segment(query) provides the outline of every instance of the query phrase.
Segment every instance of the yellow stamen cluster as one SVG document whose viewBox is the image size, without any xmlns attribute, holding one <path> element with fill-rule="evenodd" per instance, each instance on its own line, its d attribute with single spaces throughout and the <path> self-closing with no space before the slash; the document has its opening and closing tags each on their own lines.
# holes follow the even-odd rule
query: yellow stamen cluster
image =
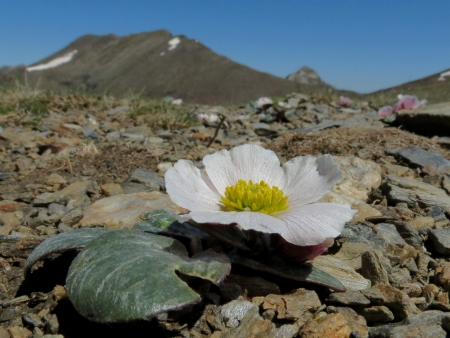
<svg viewBox="0 0 450 338">
<path fill-rule="evenodd" d="M 225 193 L 225 197 L 221 197 L 221 200 L 226 209 L 230 211 L 250 211 L 268 214 L 287 209 L 288 205 L 286 203 L 288 199 L 288 196 L 284 196 L 284 192 L 276 186 L 271 187 L 266 182 L 262 180 L 258 183 L 253 183 L 252 179 L 247 182 L 241 179 L 235 185 L 226 187 Z"/>
</svg>

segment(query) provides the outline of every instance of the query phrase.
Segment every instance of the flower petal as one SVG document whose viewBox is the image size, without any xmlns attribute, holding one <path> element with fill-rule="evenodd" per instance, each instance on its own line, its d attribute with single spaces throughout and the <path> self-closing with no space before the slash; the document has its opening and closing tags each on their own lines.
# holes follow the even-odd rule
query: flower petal
<svg viewBox="0 0 450 338">
<path fill-rule="evenodd" d="M 232 212 L 210 211 L 192 211 L 189 215 L 196 223 L 217 223 L 227 225 L 236 223 L 246 230 L 254 230 L 269 233 L 280 233 L 288 231 L 285 222 L 264 213 L 252 212 Z"/>
<path fill-rule="evenodd" d="M 173 202 L 180 206 L 189 210 L 220 210 L 220 196 L 209 187 L 210 182 L 206 182 L 202 177 L 202 173 L 191 161 L 185 160 L 179 160 L 175 165 L 167 170 L 165 177 L 166 190 Z"/>
<path fill-rule="evenodd" d="M 210 155 L 206 155 L 203 160 L 205 167 L 207 173 L 219 193 L 223 195 L 226 187 L 236 184 L 239 179 L 248 180 L 252 179 L 255 183 L 263 180 L 270 185 L 279 187 L 283 178 L 283 170 L 280 166 L 279 160 L 275 153 L 260 146 L 248 144 L 235 147 L 229 151 L 222 150 Z"/>
<path fill-rule="evenodd" d="M 287 228 L 287 232 L 280 232 L 280 235 L 287 241 L 293 244 L 302 246 L 322 244 L 328 238 L 333 238 L 338 236 L 341 232 L 346 222 L 350 220 L 356 212 L 356 210 L 352 210 L 349 205 L 330 203 L 318 203 L 306 205 L 300 208 L 295 208 L 289 209 L 276 215 L 276 217 L 286 223 Z"/>
<path fill-rule="evenodd" d="M 289 196 L 288 202 L 289 208 L 293 208 L 317 201 L 327 193 L 332 190 L 333 186 L 343 178 L 339 166 L 335 164 L 330 154 L 328 154 L 316 158 L 310 155 L 294 158 L 284 164 L 283 168 L 285 175 L 283 184 L 280 188 L 284 191 L 285 195 Z"/>
</svg>

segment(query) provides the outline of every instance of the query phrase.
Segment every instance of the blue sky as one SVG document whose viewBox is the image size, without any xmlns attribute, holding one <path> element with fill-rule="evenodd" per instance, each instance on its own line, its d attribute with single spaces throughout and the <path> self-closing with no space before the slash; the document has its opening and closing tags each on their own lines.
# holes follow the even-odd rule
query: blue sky
<svg viewBox="0 0 450 338">
<path fill-rule="evenodd" d="M 125 35 L 159 29 L 167 29 L 175 35 L 182 35 L 198 40 L 216 52 L 255 69 L 284 77 L 306 65 L 316 70 L 324 81 L 338 88 L 367 92 L 396 85 L 442 71 L 450 68 L 450 1 L 446 0 L 273 0 L 127 0 L 0 0 L 0 66 L 8 65 L 31 64 L 61 49 L 77 38 L 85 34 L 110 34 Z"/>
</svg>

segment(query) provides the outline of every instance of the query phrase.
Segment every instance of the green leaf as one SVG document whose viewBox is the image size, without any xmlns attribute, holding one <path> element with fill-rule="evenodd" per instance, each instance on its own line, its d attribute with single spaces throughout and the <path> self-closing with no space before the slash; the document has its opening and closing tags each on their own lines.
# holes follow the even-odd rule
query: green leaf
<svg viewBox="0 0 450 338">
<path fill-rule="evenodd" d="M 66 282 L 68 295 L 74 306 L 81 315 L 93 321 L 102 323 L 125 322 L 133 320 L 149 318 L 161 313 L 178 309 L 199 302 L 201 297 L 176 275 L 176 271 L 205 279 L 217 284 L 228 275 L 231 267 L 229 260 L 225 257 L 211 252 L 203 252 L 197 256 L 189 258 L 185 247 L 178 241 L 171 238 L 145 233 L 126 231 L 114 231 L 103 235 L 89 243 L 73 262 L 69 270 Z"/>
<path fill-rule="evenodd" d="M 82 248 L 92 240 L 112 230 L 101 228 L 92 228 L 90 229 L 83 229 L 75 230 L 57 235 L 46 240 L 36 247 L 29 256 L 25 263 L 24 270 L 25 277 L 28 274 L 32 266 L 38 261 L 46 256 L 54 253 L 58 253 L 70 250 L 76 250 Z"/>
<path fill-rule="evenodd" d="M 247 244 L 247 238 L 245 234 L 236 226 L 232 225 L 217 225 L 203 224 L 197 223 L 190 219 L 189 224 L 216 238 L 222 242 L 227 244 L 237 249 L 245 251 L 251 251 Z"/>
<path fill-rule="evenodd" d="M 240 265 L 259 271 L 265 272 L 285 278 L 298 281 L 307 282 L 320 285 L 325 286 L 338 291 L 345 291 L 346 289 L 341 282 L 327 273 L 309 264 L 287 264 L 282 260 L 276 257 L 273 257 L 264 261 L 263 263 L 240 255 L 235 252 L 231 252 L 228 256 L 234 264 Z"/>
<path fill-rule="evenodd" d="M 209 237 L 206 233 L 187 223 L 179 223 L 177 215 L 171 211 L 163 209 L 158 209 L 147 213 L 142 216 L 143 222 L 136 223 L 134 226 L 135 230 L 148 232 L 156 234 L 170 235 L 181 236 L 187 238 L 198 238 L 203 239 Z"/>
</svg>

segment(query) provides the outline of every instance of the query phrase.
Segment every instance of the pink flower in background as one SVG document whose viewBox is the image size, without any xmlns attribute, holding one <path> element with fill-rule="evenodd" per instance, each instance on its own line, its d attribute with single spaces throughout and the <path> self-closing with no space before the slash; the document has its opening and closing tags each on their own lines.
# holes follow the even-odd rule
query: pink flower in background
<svg viewBox="0 0 450 338">
<path fill-rule="evenodd" d="M 344 96 L 340 96 L 340 100 L 339 102 L 340 106 L 347 107 L 351 105 L 352 104 L 352 100 L 349 98 Z"/>
<path fill-rule="evenodd" d="M 398 94 L 398 101 L 393 107 L 389 106 L 385 106 L 381 108 L 378 112 L 379 116 L 384 117 L 394 114 L 398 113 L 398 111 L 403 110 L 412 110 L 424 107 L 428 101 L 424 100 L 420 100 L 415 96 Z"/>
<path fill-rule="evenodd" d="M 392 115 L 394 113 L 393 110 L 392 106 L 385 106 L 378 110 L 378 112 L 379 116 L 384 117 L 386 117 Z"/>
<path fill-rule="evenodd" d="M 411 110 L 419 108 L 424 107 L 426 103 L 426 100 L 421 100 L 420 102 L 416 96 L 408 95 L 404 95 L 400 94 L 401 95 L 398 95 L 399 102 L 395 105 L 393 109 L 395 113 L 399 111 L 400 110 Z"/>
</svg>

